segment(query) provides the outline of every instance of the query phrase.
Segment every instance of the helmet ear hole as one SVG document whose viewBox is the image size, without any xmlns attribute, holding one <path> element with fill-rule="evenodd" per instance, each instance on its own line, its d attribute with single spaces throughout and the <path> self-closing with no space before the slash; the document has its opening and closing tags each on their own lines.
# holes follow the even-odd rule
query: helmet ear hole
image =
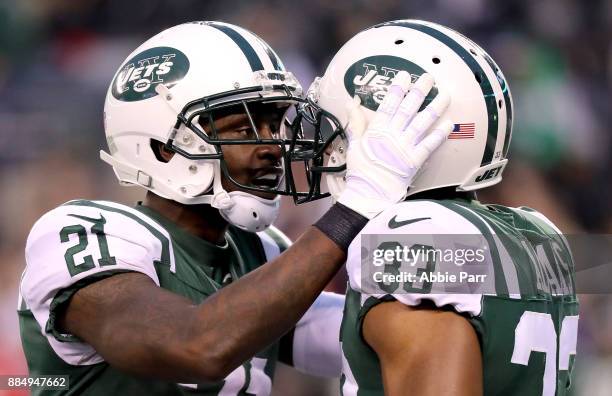
<svg viewBox="0 0 612 396">
<path fill-rule="evenodd" d="M 164 163 L 168 163 L 174 154 L 174 153 L 169 151 L 165 148 L 165 144 L 159 141 L 150 138 L 150 145 L 151 149 L 157 160 Z"/>
<path fill-rule="evenodd" d="M 439 57 L 434 57 L 433 56 L 432 61 L 434 64 L 439 64 L 441 61 Z"/>
</svg>

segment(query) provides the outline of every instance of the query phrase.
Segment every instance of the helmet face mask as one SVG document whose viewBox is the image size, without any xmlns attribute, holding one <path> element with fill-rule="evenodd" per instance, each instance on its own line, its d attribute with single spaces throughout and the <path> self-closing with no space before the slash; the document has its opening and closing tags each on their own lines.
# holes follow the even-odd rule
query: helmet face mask
<svg viewBox="0 0 612 396">
<path fill-rule="evenodd" d="M 329 112 L 344 129 L 350 122 L 347 109 L 355 96 L 359 98 L 362 111 L 367 121 L 371 120 L 393 78 L 401 69 L 411 74 L 413 82 L 424 72 L 431 74 L 437 82 L 425 99 L 422 109 L 437 95 L 438 88 L 444 90 L 451 96 L 451 104 L 439 122 L 449 119 L 455 124 L 449 139 L 440 146 L 419 172 L 408 192 L 408 196 L 423 191 L 454 186 L 457 191 L 468 191 L 487 187 L 500 181 L 506 164 L 512 129 L 512 98 L 506 81 L 498 66 L 482 48 L 458 32 L 438 24 L 413 20 L 400 20 L 380 24 L 362 31 L 349 40 L 336 54 L 321 77 L 309 88 L 308 97 L 314 107 Z M 328 187 L 334 197 L 338 197 L 344 186 L 343 179 L 344 171 L 326 175 Z M 335 165 L 344 161 L 343 154 L 335 149 L 330 157 L 336 160 Z"/>
<path fill-rule="evenodd" d="M 219 160 L 221 172 L 225 179 L 240 190 L 263 194 L 268 197 L 275 194 L 291 196 L 296 203 L 302 203 L 330 196 L 320 190 L 321 174 L 325 171 L 321 168 L 325 161 L 325 139 L 319 132 L 308 134 L 303 127 L 305 101 L 299 96 L 302 92 L 284 84 L 242 88 L 192 101 L 186 105 L 178 115 L 176 123 L 166 143 L 166 148 L 190 160 Z M 273 186 L 266 179 L 260 180 L 263 185 L 241 182 L 230 170 L 233 164 L 228 164 L 227 155 L 228 146 L 277 146 L 280 150 L 280 157 L 277 164 L 273 164 L 270 168 L 277 168 L 277 179 Z M 239 137 L 235 137 L 236 133 L 230 133 L 231 137 L 219 132 L 218 121 L 229 115 L 242 116 L 249 128 L 249 134 L 244 133 Z M 273 130 L 270 134 L 260 130 L 258 118 L 271 113 L 283 113 L 277 121 L 267 122 Z M 302 165 L 307 188 L 300 191 L 296 185 L 296 176 L 294 168 Z M 198 147 L 199 152 L 185 148 L 185 141 L 192 147 Z M 294 77 L 289 73 L 282 73 L 283 79 Z M 266 95 L 265 89 L 271 90 L 275 95 Z M 193 135 L 184 134 L 188 129 Z"/>
</svg>

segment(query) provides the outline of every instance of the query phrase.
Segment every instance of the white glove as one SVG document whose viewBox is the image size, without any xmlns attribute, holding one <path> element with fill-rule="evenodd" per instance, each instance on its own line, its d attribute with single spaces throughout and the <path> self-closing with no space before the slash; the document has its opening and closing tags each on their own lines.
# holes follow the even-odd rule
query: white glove
<svg viewBox="0 0 612 396">
<path fill-rule="evenodd" d="M 400 71 L 392 82 L 383 101 L 366 129 L 366 121 L 356 96 L 349 112 L 349 120 L 346 131 L 349 140 L 346 157 L 346 187 L 337 201 L 369 219 L 374 217 L 388 207 L 403 200 L 418 171 L 433 151 L 445 141 L 452 130 L 453 124 L 449 121 L 440 122 L 432 132 L 425 134 L 450 104 L 450 97 L 441 91 L 430 104 L 420 112 L 417 112 L 433 85 L 433 77 L 425 72 L 410 88 L 411 82 L 410 75 L 404 71 Z"/>
</svg>

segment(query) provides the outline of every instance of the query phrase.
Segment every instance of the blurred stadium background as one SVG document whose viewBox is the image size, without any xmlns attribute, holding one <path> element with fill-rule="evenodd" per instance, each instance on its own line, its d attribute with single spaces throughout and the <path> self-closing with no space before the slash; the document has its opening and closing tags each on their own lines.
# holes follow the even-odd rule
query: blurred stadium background
<svg viewBox="0 0 612 396">
<path fill-rule="evenodd" d="M 107 199 L 131 204 L 144 195 L 140 190 L 118 188 L 110 168 L 98 161 L 98 149 L 106 148 L 102 123 L 102 110 L 105 91 L 117 67 L 140 42 L 168 26 L 192 20 L 223 20 L 251 29 L 271 44 L 305 87 L 321 73 L 335 51 L 354 33 L 377 22 L 414 17 L 442 23 L 462 32 L 481 44 L 502 67 L 513 91 L 516 111 L 510 165 L 503 184 L 480 193 L 481 201 L 534 207 L 543 212 L 567 233 L 612 233 L 611 133 L 612 59 L 612 2 L 604 0 L 581 1 L 559 0 L 519 1 L 454 0 L 372 1 L 320 0 L 298 1 L 94 0 L 4 0 L 0 2 L 0 175 L 3 185 L 0 198 L 0 374 L 26 373 L 15 314 L 19 276 L 24 266 L 23 250 L 28 230 L 40 215 L 57 205 L 74 198 Z M 610 295 L 582 295 L 575 395 L 612 395 L 612 299 Z M 326 209 L 326 201 L 295 208 L 286 200 L 278 226 L 294 239 Z M 282 372 L 275 390 L 277 395 L 307 395 L 338 394 L 333 383 L 295 376 Z M 345 279 L 341 273 L 328 288 L 342 292 Z"/>
</svg>

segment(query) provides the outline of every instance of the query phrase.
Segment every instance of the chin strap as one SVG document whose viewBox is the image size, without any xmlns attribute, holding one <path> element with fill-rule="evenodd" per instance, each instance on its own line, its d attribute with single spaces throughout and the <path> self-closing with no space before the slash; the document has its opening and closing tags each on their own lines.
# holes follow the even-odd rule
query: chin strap
<svg viewBox="0 0 612 396">
<path fill-rule="evenodd" d="M 221 178 L 220 161 L 216 160 L 214 166 L 213 189 L 213 194 L 202 197 L 209 197 L 209 202 L 208 202 L 211 206 L 220 210 L 228 210 L 232 208 L 235 204 L 232 199 L 230 195 L 222 186 L 221 182 Z"/>
</svg>

